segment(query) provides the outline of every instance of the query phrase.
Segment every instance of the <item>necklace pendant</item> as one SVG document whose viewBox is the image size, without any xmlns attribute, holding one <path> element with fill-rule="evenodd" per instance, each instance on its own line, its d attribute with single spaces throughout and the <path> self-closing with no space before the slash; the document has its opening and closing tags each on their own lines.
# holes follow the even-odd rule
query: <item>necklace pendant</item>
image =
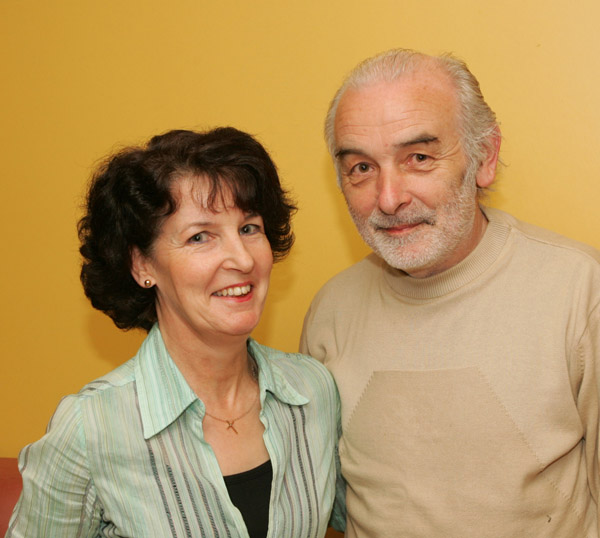
<svg viewBox="0 0 600 538">
<path fill-rule="evenodd" d="M 228 425 L 227 430 L 232 429 L 235 434 L 238 434 L 237 430 L 235 429 L 234 424 L 235 420 L 233 421 L 226 421 Z"/>
</svg>

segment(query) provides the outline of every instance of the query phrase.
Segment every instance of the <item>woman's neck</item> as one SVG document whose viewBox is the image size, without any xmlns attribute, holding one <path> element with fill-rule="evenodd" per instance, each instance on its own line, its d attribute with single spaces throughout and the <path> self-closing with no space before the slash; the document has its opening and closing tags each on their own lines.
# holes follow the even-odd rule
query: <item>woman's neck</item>
<svg viewBox="0 0 600 538">
<path fill-rule="evenodd" d="M 254 361 L 249 357 L 246 346 L 248 335 L 235 336 L 219 335 L 209 338 L 192 333 L 183 334 L 170 328 L 161 326 L 159 320 L 159 326 L 167 349 L 171 357 L 192 389 L 207 406 L 231 409 L 236 407 L 236 402 L 246 399 L 248 392 L 256 393 L 257 381 L 253 373 Z"/>
</svg>

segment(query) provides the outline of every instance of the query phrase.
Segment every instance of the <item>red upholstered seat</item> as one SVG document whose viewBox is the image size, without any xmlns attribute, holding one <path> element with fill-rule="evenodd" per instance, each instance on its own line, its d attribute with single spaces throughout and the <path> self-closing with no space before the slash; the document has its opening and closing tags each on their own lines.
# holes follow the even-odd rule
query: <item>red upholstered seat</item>
<svg viewBox="0 0 600 538">
<path fill-rule="evenodd" d="M 22 483 L 16 458 L 0 458 L 0 536 L 4 536 L 14 507 L 20 494 L 22 487 Z"/>
</svg>

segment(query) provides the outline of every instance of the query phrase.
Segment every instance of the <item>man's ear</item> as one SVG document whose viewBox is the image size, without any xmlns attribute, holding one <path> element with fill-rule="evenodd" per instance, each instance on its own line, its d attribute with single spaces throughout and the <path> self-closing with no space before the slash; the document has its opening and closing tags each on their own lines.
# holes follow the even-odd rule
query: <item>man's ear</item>
<svg viewBox="0 0 600 538">
<path fill-rule="evenodd" d="M 490 142 L 487 154 L 484 159 L 479 168 L 476 177 L 476 183 L 479 188 L 486 188 L 490 186 L 495 179 L 501 143 L 501 133 L 499 128 L 497 125 L 489 139 Z"/>
<path fill-rule="evenodd" d="M 138 284 L 139 286 L 147 288 L 155 284 L 152 274 L 152 267 L 150 262 L 147 257 L 142 254 L 138 247 L 134 246 L 131 250 L 131 273 L 134 279 Z"/>
</svg>

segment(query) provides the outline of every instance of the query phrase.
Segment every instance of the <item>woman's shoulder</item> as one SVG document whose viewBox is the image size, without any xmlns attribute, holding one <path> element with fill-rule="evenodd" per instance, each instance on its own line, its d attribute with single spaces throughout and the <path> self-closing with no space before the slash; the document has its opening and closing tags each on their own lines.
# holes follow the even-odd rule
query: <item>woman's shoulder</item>
<svg viewBox="0 0 600 538">
<path fill-rule="evenodd" d="M 101 405 L 102 400 L 115 402 L 121 399 L 127 399 L 134 388 L 131 386 L 135 380 L 134 367 L 136 362 L 132 359 L 122 365 L 102 376 L 84 385 L 78 392 L 64 396 L 57 405 L 48 425 L 48 431 L 70 425 L 72 426 L 81 425 L 82 417 L 90 407 Z"/>
<path fill-rule="evenodd" d="M 288 352 L 273 348 L 259 343 L 250 338 L 251 348 L 258 349 L 265 359 L 283 368 L 291 368 L 300 371 L 305 371 L 314 375 L 321 376 L 328 379 L 333 379 L 326 367 L 316 359 L 308 355 L 294 352 Z"/>
<path fill-rule="evenodd" d="M 124 386 L 134 381 L 135 377 L 135 368 L 138 361 L 138 357 L 137 355 L 132 358 L 111 371 L 97 378 L 83 386 L 78 394 L 82 396 L 90 396 L 100 391 L 115 387 L 119 387 Z"/>
<path fill-rule="evenodd" d="M 22 498 L 20 511 L 24 514 L 35 513 L 41 503 L 47 503 L 47 510 L 51 517 L 44 521 L 45 528 L 66 528 L 65 524 L 78 526 L 81 509 L 77 513 L 77 506 L 84 498 L 93 503 L 96 493 L 93 477 L 99 459 L 103 465 L 106 461 L 98 451 L 97 439 L 107 431 L 117 430 L 121 432 L 131 430 L 130 424 L 120 427 L 123 418 L 134 414 L 130 412 L 123 412 L 123 405 L 128 401 L 128 394 L 133 392 L 131 382 L 134 378 L 134 361 L 128 361 L 109 373 L 85 385 L 76 393 L 65 396 L 59 402 L 49 422 L 44 436 L 23 448 L 20 454 L 20 466 L 26 493 Z M 59 535 L 52 532 L 43 535 Z"/>
</svg>

